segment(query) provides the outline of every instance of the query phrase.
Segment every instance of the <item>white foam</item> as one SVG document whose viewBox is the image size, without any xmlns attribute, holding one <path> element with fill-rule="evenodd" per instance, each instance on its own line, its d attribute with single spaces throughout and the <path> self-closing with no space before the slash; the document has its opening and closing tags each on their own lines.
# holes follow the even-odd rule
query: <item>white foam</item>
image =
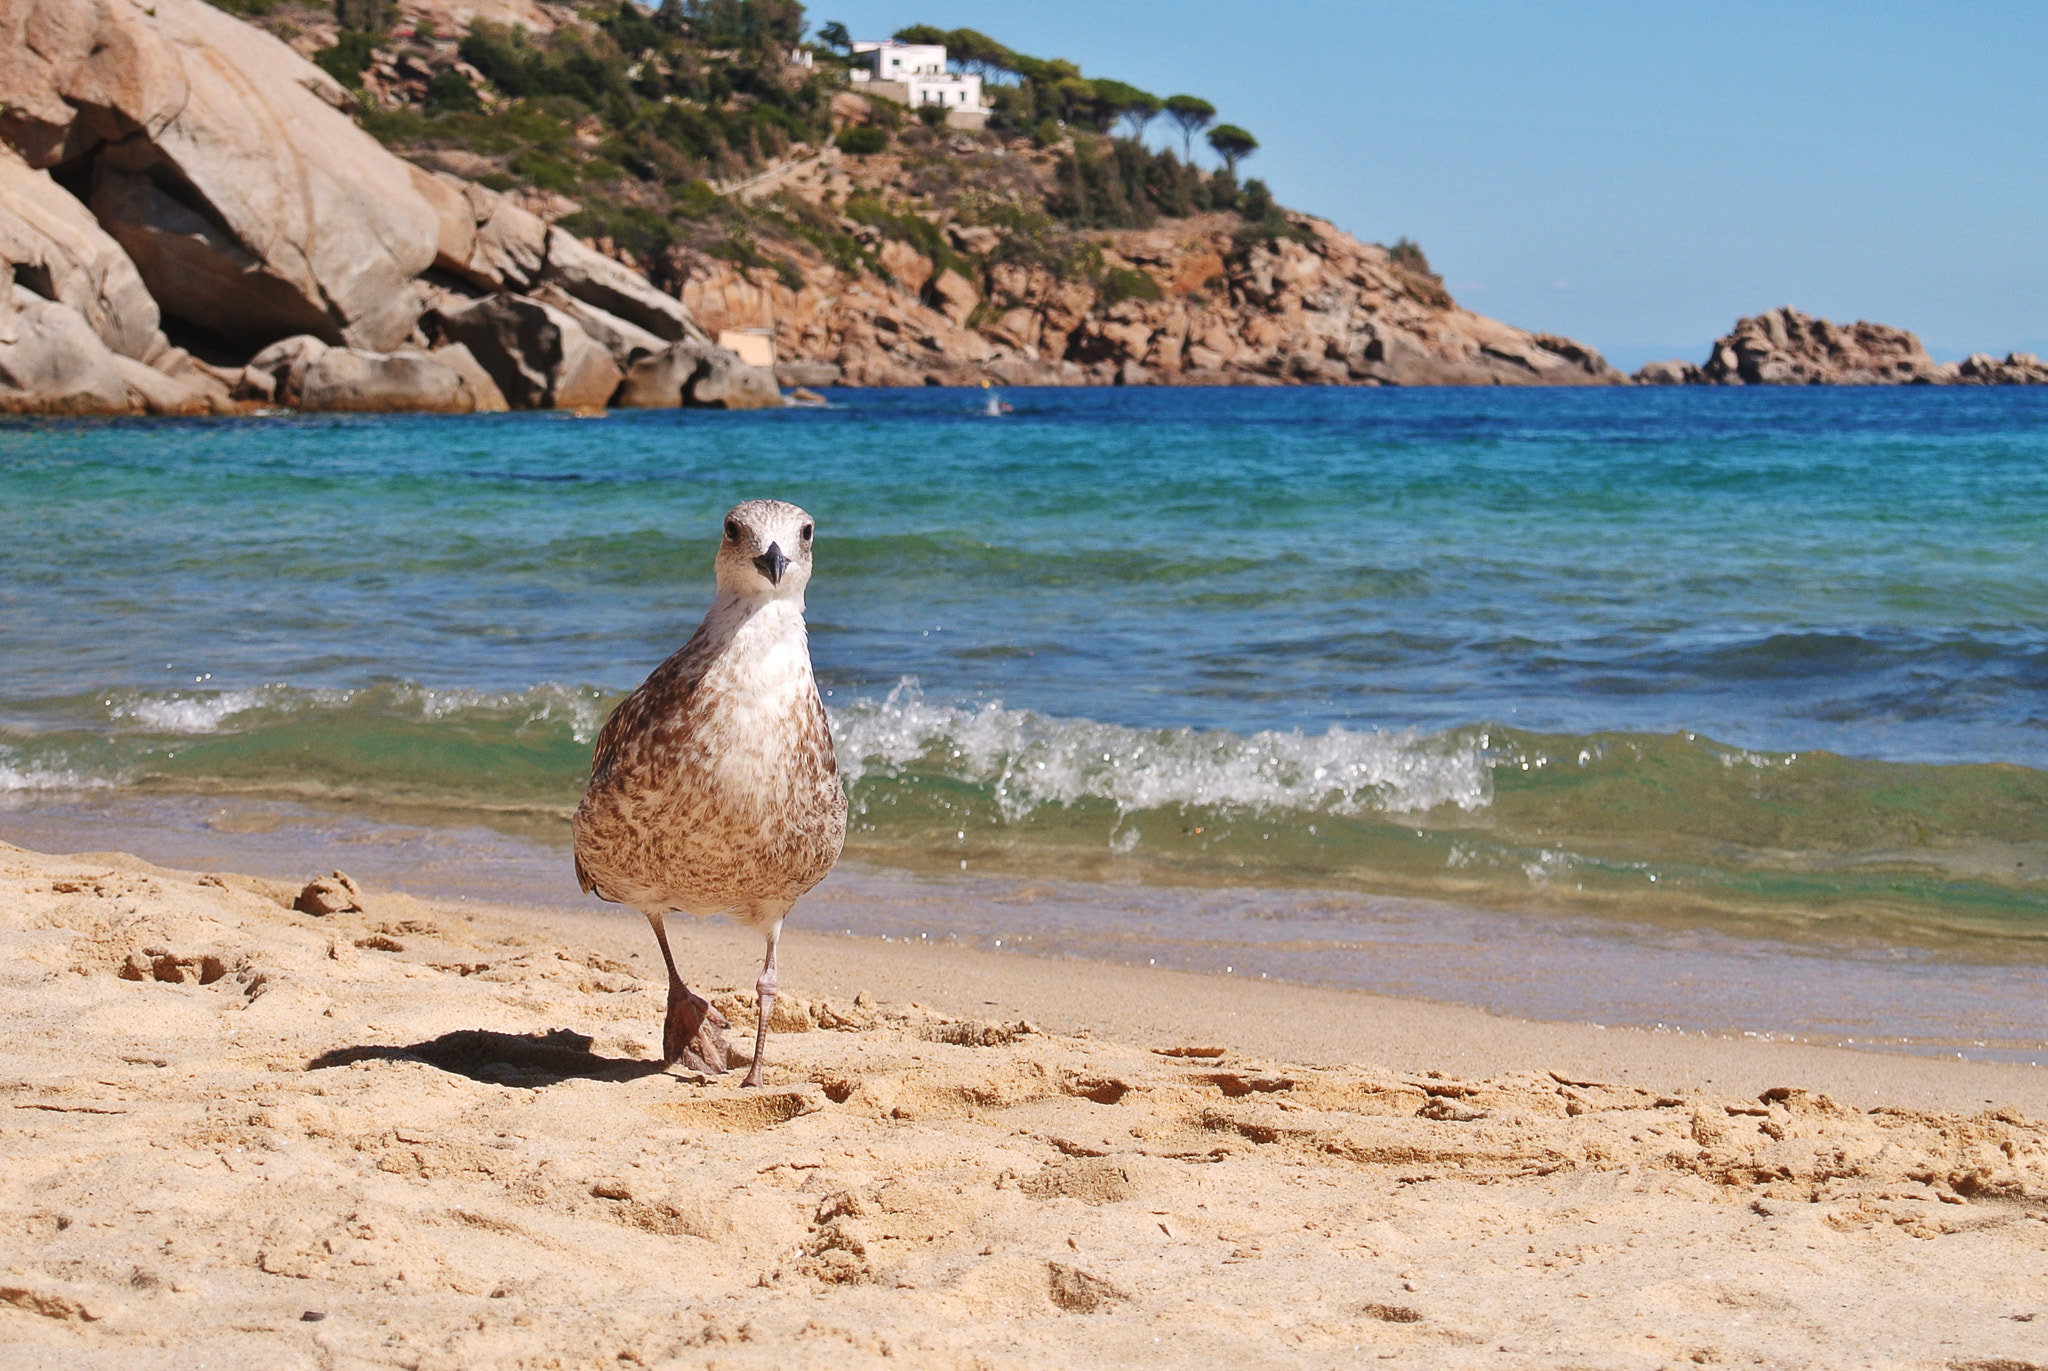
<svg viewBox="0 0 2048 1371">
<path fill-rule="evenodd" d="M 439 721 L 475 711 L 523 714 L 526 724 L 566 723 L 576 742 L 587 744 L 595 739 L 606 712 L 605 697 L 597 690 L 545 683 L 520 692 L 483 692 L 465 689 L 437 689 L 408 682 L 385 686 L 344 689 L 302 689 L 279 683 L 254 689 L 115 697 L 106 702 L 110 718 L 135 724 L 148 733 L 215 734 L 255 709 L 282 715 L 309 710 L 340 710 L 381 700 L 401 711 L 416 710 L 426 721 Z"/>
<path fill-rule="evenodd" d="M 528 709 L 528 723 L 539 723 L 561 721 L 567 724 L 574 740 L 580 744 L 590 744 L 594 742 L 609 711 L 605 698 L 600 692 L 590 689 L 570 689 L 550 683 L 532 688 L 520 697 Z"/>
<path fill-rule="evenodd" d="M 870 774 L 897 775 L 912 769 L 991 787 L 1005 816 L 1015 821 L 1043 804 L 1105 799 L 1127 814 L 1174 805 L 1330 812 L 1337 814 L 1420 812 L 1448 804 L 1469 811 L 1492 802 L 1491 772 L 1482 737 L 1332 728 L 1320 736 L 1270 730 L 1246 736 L 1225 731 L 1145 730 L 1006 709 L 998 700 L 971 710 L 927 704 L 915 678 L 905 678 L 883 701 L 859 700 L 832 716 L 839 760 L 850 785 Z"/>
<path fill-rule="evenodd" d="M 486 692 L 457 688 L 427 688 L 410 682 L 388 688 L 395 703 L 417 706 L 423 718 L 434 722 L 474 711 L 524 714 L 524 724 L 566 723 L 578 743 L 593 743 L 607 712 L 604 694 L 591 688 L 568 688 L 549 681 L 519 692 Z"/>
<path fill-rule="evenodd" d="M 144 697 L 114 703 L 110 713 L 113 718 L 130 720 L 153 732 L 200 734 L 216 732 L 223 720 L 269 702 L 266 691 L 241 690 L 187 695 L 181 693 L 165 697 Z"/>
<path fill-rule="evenodd" d="M 0 760 L 0 794 L 20 792 L 55 791 L 71 791 L 106 788 L 112 784 L 108 779 L 84 777 L 73 771 L 34 766 L 18 767 Z"/>
</svg>

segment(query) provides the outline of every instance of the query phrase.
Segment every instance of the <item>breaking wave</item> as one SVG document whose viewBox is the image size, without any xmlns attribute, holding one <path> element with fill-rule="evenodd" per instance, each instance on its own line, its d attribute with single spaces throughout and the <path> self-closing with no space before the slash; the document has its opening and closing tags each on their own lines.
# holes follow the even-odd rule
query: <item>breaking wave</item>
<svg viewBox="0 0 2048 1371">
<path fill-rule="evenodd" d="M 1106 800 L 1125 814 L 1176 806 L 1248 808 L 1257 812 L 1404 813 L 1450 806 L 1469 811 L 1486 805 L 1493 795 L 1484 738 L 1332 728 L 1320 736 L 1268 730 L 1245 736 L 1222 730 L 1142 730 L 1005 708 L 999 700 L 970 709 L 928 704 L 915 680 L 905 680 L 884 699 L 858 701 L 834 717 L 835 740 L 848 786 L 915 775 L 942 776 L 988 788 L 1000 812 L 1014 823 L 1044 805 Z"/>
<path fill-rule="evenodd" d="M 833 703 L 833 731 L 853 810 L 848 851 L 865 860 L 924 869 L 1033 872 L 1083 878 L 1312 885 L 1439 897 L 1465 904 L 1663 909 L 1675 918 L 1844 930 L 1881 938 L 2048 937 L 2048 772 L 2008 765 L 1899 763 L 1729 747 L 1691 733 L 1542 735 L 1479 722 L 1435 733 L 1331 728 L 1324 732 L 1142 729 L 979 702 L 933 702 L 908 678 L 885 696 Z M 587 777 L 591 744 L 618 694 L 551 684 L 505 693 L 385 683 L 354 689 L 125 690 L 14 704 L 0 711 L 0 802 L 12 809 L 86 792 L 267 797 L 435 822 L 487 825 L 559 842 Z"/>
</svg>

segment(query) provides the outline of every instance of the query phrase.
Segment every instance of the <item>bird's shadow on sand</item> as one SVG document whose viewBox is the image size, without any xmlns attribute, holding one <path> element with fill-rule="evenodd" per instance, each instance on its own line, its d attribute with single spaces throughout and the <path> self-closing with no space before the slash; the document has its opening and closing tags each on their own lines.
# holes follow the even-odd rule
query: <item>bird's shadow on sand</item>
<svg viewBox="0 0 2048 1371">
<path fill-rule="evenodd" d="M 340 1067 L 367 1060 L 418 1061 L 477 1081 L 526 1088 L 540 1088 L 571 1079 L 591 1079 L 624 1082 L 663 1072 L 660 1061 L 599 1056 L 591 1051 L 591 1037 L 560 1028 L 544 1033 L 520 1035 L 481 1030 L 457 1030 L 426 1041 L 405 1046 L 361 1045 L 333 1049 L 312 1059 L 305 1068 L 310 1071 Z"/>
</svg>

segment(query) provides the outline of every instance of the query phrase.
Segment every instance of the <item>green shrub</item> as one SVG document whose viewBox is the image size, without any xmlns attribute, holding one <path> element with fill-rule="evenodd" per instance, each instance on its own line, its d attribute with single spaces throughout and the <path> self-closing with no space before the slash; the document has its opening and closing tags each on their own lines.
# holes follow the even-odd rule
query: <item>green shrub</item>
<svg viewBox="0 0 2048 1371">
<path fill-rule="evenodd" d="M 1107 139 L 1083 133 L 1075 137 L 1071 152 L 1060 157 L 1055 169 L 1055 185 L 1046 198 L 1047 211 L 1067 224 L 1082 228 L 1145 228 L 1161 215 L 1180 217 L 1210 209 L 1229 208 L 1239 198 L 1235 186 L 1223 171 L 1209 178 L 1168 151 L 1153 152 L 1134 139 Z"/>
<path fill-rule="evenodd" d="M 1032 135 L 1035 145 L 1041 148 L 1049 147 L 1059 142 L 1063 136 L 1061 128 L 1057 121 L 1049 117 L 1040 121 L 1033 130 Z"/>
<path fill-rule="evenodd" d="M 578 180 L 577 171 L 563 160 L 539 151 L 529 149 L 514 158 L 510 168 L 540 189 L 564 193 L 568 193 L 576 188 Z"/>
<path fill-rule="evenodd" d="M 610 202 L 599 204 L 586 204 L 585 208 L 558 221 L 559 227 L 581 238 L 608 237 L 647 260 L 655 259 L 675 239 L 670 225 L 662 214 L 637 205 Z"/>
<path fill-rule="evenodd" d="M 1041 266 L 1059 280 L 1097 282 L 1103 273 L 1104 263 L 1099 246 L 1081 235 L 1067 232 L 1050 215 L 971 193 L 963 197 L 956 209 L 960 223 L 998 227 L 1008 230 L 990 256 L 992 261 Z"/>
<path fill-rule="evenodd" d="M 917 113 L 920 120 L 926 128 L 937 129 L 945 123 L 948 114 L 942 105 L 932 104 L 924 104 L 919 107 Z"/>
<path fill-rule="evenodd" d="M 935 273 L 950 269 L 970 281 L 977 278 L 978 272 L 972 263 L 953 249 L 938 226 L 915 212 L 892 213 L 879 198 L 871 194 L 854 194 L 845 205 L 845 216 L 880 230 L 887 237 L 908 243 L 934 264 Z"/>
<path fill-rule="evenodd" d="M 1080 227 L 1146 227 L 1155 216 L 1153 205 L 1142 192 L 1143 169 L 1126 166 L 1125 146 L 1133 148 L 1139 160 L 1148 155 L 1140 148 L 1083 135 L 1075 137 L 1071 153 L 1061 156 L 1055 168 L 1055 189 L 1047 198 L 1048 209 L 1060 219 Z"/>
<path fill-rule="evenodd" d="M 314 54 L 313 61 L 338 82 L 352 89 L 361 89 L 362 73 L 370 64 L 379 39 L 368 32 L 341 31 L 335 44 Z"/>
<path fill-rule="evenodd" d="M 692 180 L 679 187 L 670 187 L 670 197 L 675 205 L 675 212 L 690 220 L 703 220 L 722 204 L 721 198 L 709 184 L 702 180 Z"/>
<path fill-rule="evenodd" d="M 857 241 L 844 233 L 836 233 L 799 223 L 792 226 L 796 233 L 824 253 L 830 262 L 841 271 L 851 277 L 857 277 L 862 274 L 880 274 L 879 261 Z"/>
<path fill-rule="evenodd" d="M 1268 185 L 1262 179 L 1252 178 L 1245 182 L 1240 210 L 1248 220 L 1262 221 L 1274 216 L 1275 202 Z"/>
<path fill-rule="evenodd" d="M 1104 275 L 1101 296 L 1104 305 L 1113 305 L 1127 299 L 1151 301 L 1161 299 L 1162 292 L 1158 282 L 1149 274 L 1140 270 L 1112 267 Z"/>
<path fill-rule="evenodd" d="M 736 230 L 724 240 L 706 249 L 707 255 L 732 261 L 744 270 L 766 267 L 774 270 L 782 283 L 793 291 L 801 290 L 805 283 L 801 272 L 787 261 L 771 257 L 761 252 L 749 235 Z"/>
<path fill-rule="evenodd" d="M 1415 242 L 1404 236 L 1388 249 L 1390 258 L 1394 265 L 1417 275 L 1432 278 L 1436 277 L 1422 248 Z"/>
<path fill-rule="evenodd" d="M 882 129 L 869 125 L 849 126 L 841 131 L 835 140 L 835 146 L 842 152 L 850 155 L 865 156 L 880 152 L 888 145 L 888 136 Z"/>
<path fill-rule="evenodd" d="M 451 112 L 481 112 L 482 105 L 476 91 L 469 81 L 452 67 L 436 72 L 428 84 L 424 108 L 428 114 Z"/>
<path fill-rule="evenodd" d="M 1207 208 L 1213 211 L 1227 211 L 1237 209 L 1243 196 L 1233 172 L 1226 168 L 1215 171 L 1208 179 L 1205 197 Z"/>
<path fill-rule="evenodd" d="M 761 254 L 751 238 L 742 232 L 735 231 L 724 240 L 705 249 L 706 255 L 734 262 L 743 269 L 750 269 L 772 265 L 772 261 Z"/>
<path fill-rule="evenodd" d="M 665 104 L 654 118 L 654 127 L 657 134 L 677 149 L 706 161 L 714 161 L 728 150 L 725 132 L 713 111 L 695 109 L 685 104 Z"/>
<path fill-rule="evenodd" d="M 398 6 L 390 0 L 333 0 L 333 8 L 337 22 L 342 30 L 379 34 L 387 32 L 398 19 Z"/>
<path fill-rule="evenodd" d="M 1242 253 L 1259 244 L 1272 244 L 1282 239 L 1308 243 L 1313 235 L 1280 217 L 1275 215 L 1266 219 L 1242 225 L 1232 234 L 1235 250 Z"/>
<path fill-rule="evenodd" d="M 878 264 L 859 242 L 839 228 L 839 214 L 783 189 L 775 194 L 766 206 L 756 204 L 754 208 L 757 218 L 770 222 L 804 240 L 822 252 L 833 265 L 850 276 L 876 272 Z"/>
<path fill-rule="evenodd" d="M 407 108 L 381 109 L 365 95 L 359 97 L 357 115 L 360 126 L 373 137 L 388 145 L 401 145 L 417 141 L 428 134 L 433 125 L 417 112 Z"/>
</svg>

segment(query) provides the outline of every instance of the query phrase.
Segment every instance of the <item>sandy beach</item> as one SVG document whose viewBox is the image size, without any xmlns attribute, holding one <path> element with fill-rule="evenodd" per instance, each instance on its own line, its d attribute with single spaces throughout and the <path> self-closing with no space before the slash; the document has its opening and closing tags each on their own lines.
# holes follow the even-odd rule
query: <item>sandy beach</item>
<svg viewBox="0 0 2048 1371">
<path fill-rule="evenodd" d="M 243 876 L 169 871 L 115 854 L 48 856 L 0 847 L 0 965 L 7 980 L 0 1364 L 11 1366 L 974 1366 L 1242 1365 L 2006 1367 L 2048 1362 L 2048 1082 L 2030 1068 L 1542 1023 L 1366 995 L 790 932 L 765 1091 L 658 1070 L 658 954 L 637 918 L 362 895 L 352 910 L 317 916 L 289 908 L 299 888 Z M 752 934 L 681 927 L 677 951 L 738 1024 L 750 1021 Z"/>
</svg>

